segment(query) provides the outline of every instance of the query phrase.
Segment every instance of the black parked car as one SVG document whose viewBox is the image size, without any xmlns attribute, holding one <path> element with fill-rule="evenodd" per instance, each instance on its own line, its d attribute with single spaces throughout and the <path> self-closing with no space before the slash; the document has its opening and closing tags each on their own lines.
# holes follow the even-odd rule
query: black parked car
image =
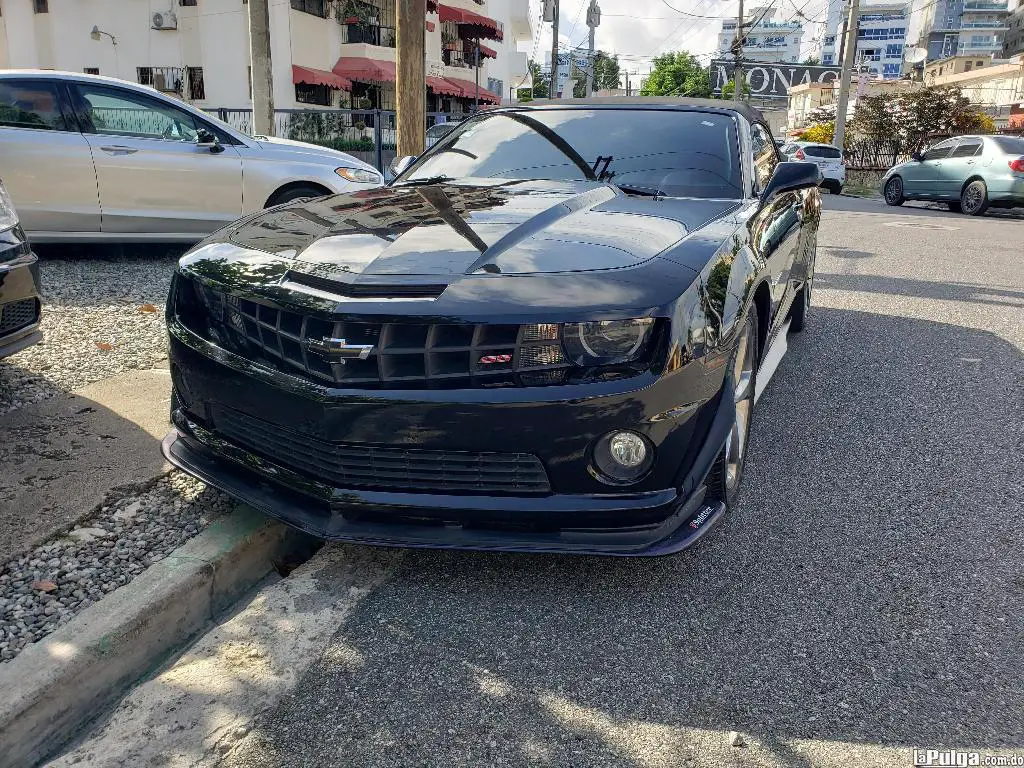
<svg viewBox="0 0 1024 768">
<path fill-rule="evenodd" d="M 162 447 L 171 463 L 268 513 L 320 537 L 378 544 L 659 555 L 687 547 L 710 528 L 734 498 L 742 474 L 759 365 L 773 342 L 807 322 L 820 207 L 818 166 L 783 162 L 759 113 L 727 101 L 599 99 L 544 102 L 484 112 L 462 124 L 402 172 L 389 188 L 290 204 L 248 217 L 197 246 L 179 262 L 168 307 L 175 425 Z"/>
<path fill-rule="evenodd" d="M 41 308 L 39 297 L 39 272 L 37 258 L 32 251 L 21 228 L 14 208 L 1 182 L 0 184 L 0 358 L 8 356 L 40 341 L 42 337 L 40 330 Z"/>
</svg>

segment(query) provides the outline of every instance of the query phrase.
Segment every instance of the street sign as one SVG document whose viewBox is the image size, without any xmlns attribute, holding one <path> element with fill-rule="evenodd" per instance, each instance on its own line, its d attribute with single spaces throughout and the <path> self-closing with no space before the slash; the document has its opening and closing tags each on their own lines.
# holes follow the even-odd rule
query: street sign
<svg viewBox="0 0 1024 768">
<path fill-rule="evenodd" d="M 839 80 L 840 68 L 779 63 L 756 62 L 744 61 L 744 78 L 753 97 L 787 99 L 789 88 L 796 85 L 815 82 L 820 83 L 829 83 Z M 720 93 L 723 86 L 732 81 L 734 66 L 734 61 L 730 59 L 716 59 L 711 62 L 711 83 L 713 92 Z"/>
</svg>

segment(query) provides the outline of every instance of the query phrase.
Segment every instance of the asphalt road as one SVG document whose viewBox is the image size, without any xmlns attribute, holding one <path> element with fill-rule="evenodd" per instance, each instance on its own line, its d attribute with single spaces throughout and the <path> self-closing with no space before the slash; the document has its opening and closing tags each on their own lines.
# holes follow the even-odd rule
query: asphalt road
<svg viewBox="0 0 1024 768">
<path fill-rule="evenodd" d="M 974 748 L 997 753 L 1024 748 L 1024 388 L 1024 217 L 972 218 L 916 207 L 889 210 L 878 202 L 829 197 L 821 233 L 812 316 L 807 331 L 790 337 L 790 350 L 756 409 L 748 471 L 739 505 L 699 546 L 678 556 L 653 560 L 422 552 L 388 553 L 387 574 L 347 615 L 291 693 L 247 728 L 248 736 L 218 759 L 225 767 L 538 765 L 557 766 L 910 766 L 913 747 Z"/>
</svg>

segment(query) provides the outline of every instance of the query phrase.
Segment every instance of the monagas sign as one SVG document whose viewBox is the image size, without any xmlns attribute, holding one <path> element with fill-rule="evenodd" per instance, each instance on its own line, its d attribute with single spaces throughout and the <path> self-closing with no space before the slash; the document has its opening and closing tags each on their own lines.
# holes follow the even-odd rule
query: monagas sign
<svg viewBox="0 0 1024 768">
<path fill-rule="evenodd" d="M 840 68 L 779 63 L 744 62 L 744 78 L 750 90 L 751 95 L 767 98 L 786 98 L 790 87 L 806 83 L 829 83 L 839 79 Z M 711 84 L 714 92 L 719 93 L 724 85 L 732 81 L 734 65 L 732 60 L 720 59 L 711 61 Z"/>
</svg>

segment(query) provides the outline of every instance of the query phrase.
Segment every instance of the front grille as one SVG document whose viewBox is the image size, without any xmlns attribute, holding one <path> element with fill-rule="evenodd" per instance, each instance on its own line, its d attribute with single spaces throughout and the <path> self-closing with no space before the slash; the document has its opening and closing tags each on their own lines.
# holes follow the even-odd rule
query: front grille
<svg viewBox="0 0 1024 768">
<path fill-rule="evenodd" d="M 0 334 L 6 334 L 11 333 L 31 325 L 37 321 L 39 316 L 39 308 L 37 300 L 33 298 L 15 301 L 0 305 Z"/>
<path fill-rule="evenodd" d="M 550 487 L 544 466 L 536 456 L 520 453 L 511 454 L 428 450 L 328 442 L 286 429 L 226 407 L 215 407 L 213 411 L 213 427 L 215 433 L 249 451 L 276 463 L 341 488 L 363 488 L 414 491 L 466 493 L 549 493 Z"/>
<path fill-rule="evenodd" d="M 570 366 L 556 340 L 524 335 L 524 330 L 546 327 L 503 324 L 456 324 L 419 321 L 399 322 L 336 321 L 300 314 L 226 294 L 183 278 L 178 282 L 177 316 L 185 326 L 216 345 L 284 371 L 318 381 L 352 388 L 454 388 L 549 385 L 565 382 Z M 345 359 L 310 348 L 326 339 L 344 339 L 346 344 L 373 346 L 366 359 Z"/>
</svg>

